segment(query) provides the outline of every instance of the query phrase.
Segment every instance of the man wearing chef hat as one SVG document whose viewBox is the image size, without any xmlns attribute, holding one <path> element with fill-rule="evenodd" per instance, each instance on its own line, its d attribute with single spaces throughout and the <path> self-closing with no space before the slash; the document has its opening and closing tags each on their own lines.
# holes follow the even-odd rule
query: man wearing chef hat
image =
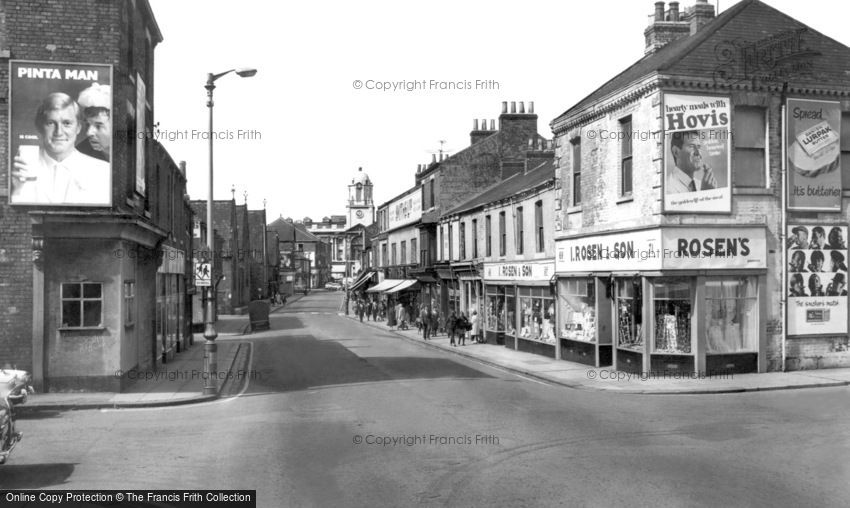
<svg viewBox="0 0 850 508">
<path fill-rule="evenodd" d="M 77 145 L 77 149 L 84 154 L 109 162 L 111 158 L 112 125 L 111 120 L 111 86 L 94 83 L 80 93 L 77 101 L 82 110 L 86 122 L 85 131 L 85 139 Z"/>
</svg>

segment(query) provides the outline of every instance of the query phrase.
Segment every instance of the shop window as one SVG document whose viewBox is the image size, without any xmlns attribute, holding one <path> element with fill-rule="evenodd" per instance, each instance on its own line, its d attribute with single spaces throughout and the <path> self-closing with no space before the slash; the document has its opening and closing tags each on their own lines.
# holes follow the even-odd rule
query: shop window
<svg viewBox="0 0 850 508">
<path fill-rule="evenodd" d="M 516 210 L 516 224 L 515 228 L 516 242 L 515 241 L 516 253 L 517 255 L 523 254 L 523 248 L 524 226 L 523 207 L 518 207 Z"/>
<path fill-rule="evenodd" d="M 622 133 L 621 144 L 621 166 L 620 177 L 621 181 L 620 192 L 620 196 L 630 196 L 632 193 L 632 117 L 629 116 L 620 120 L 620 132 Z"/>
<path fill-rule="evenodd" d="M 561 307 L 563 327 L 559 336 L 564 339 L 591 342 L 596 341 L 596 310 L 595 305 L 594 282 L 592 278 L 577 278 L 575 279 L 566 279 L 562 288 Z"/>
<path fill-rule="evenodd" d="M 103 295 L 101 283 L 61 283 L 61 323 L 63 328 L 101 327 L 102 323 Z"/>
<path fill-rule="evenodd" d="M 638 277 L 633 279 L 617 279 L 616 283 L 615 306 L 617 313 L 617 343 L 619 348 L 643 352 L 644 346 L 642 315 L 643 304 L 642 299 L 641 281 Z"/>
<path fill-rule="evenodd" d="M 842 182 L 844 190 L 850 190 L 850 113 L 842 113 L 841 120 L 841 131 L 840 148 L 841 150 L 840 159 L 842 174 Z"/>
<path fill-rule="evenodd" d="M 487 286 L 486 291 L 486 329 L 490 331 L 500 332 L 504 332 L 505 322 L 505 295 L 503 286 Z"/>
<path fill-rule="evenodd" d="M 653 283 L 654 293 L 653 297 L 655 333 L 653 351 L 657 353 L 676 353 L 687 354 L 691 353 L 691 317 L 692 313 L 691 286 L 689 279 L 665 279 Z"/>
<path fill-rule="evenodd" d="M 124 281 L 124 293 L 123 295 L 125 312 L 124 315 L 124 322 L 125 326 L 129 326 L 135 323 L 135 281 Z"/>
<path fill-rule="evenodd" d="M 555 344 L 554 321 L 555 315 L 554 302 L 549 288 L 525 287 L 527 288 L 519 288 L 519 297 L 520 327 L 519 338 L 538 341 Z"/>
<path fill-rule="evenodd" d="M 734 133 L 733 170 L 733 184 L 738 187 L 766 187 L 766 158 L 765 154 L 766 140 L 766 118 L 765 109 L 760 107 L 738 106 L 734 109 L 732 133 Z"/>
<path fill-rule="evenodd" d="M 505 316 L 506 320 L 505 325 L 505 332 L 507 336 L 516 337 L 516 327 L 517 323 L 516 318 L 516 289 L 512 286 L 507 286 L 505 289 Z"/>
<path fill-rule="evenodd" d="M 757 283 L 755 277 L 743 277 L 736 279 L 710 279 L 706 281 L 705 288 L 706 310 L 706 350 L 708 354 L 747 352 L 757 351 L 758 326 Z"/>
</svg>

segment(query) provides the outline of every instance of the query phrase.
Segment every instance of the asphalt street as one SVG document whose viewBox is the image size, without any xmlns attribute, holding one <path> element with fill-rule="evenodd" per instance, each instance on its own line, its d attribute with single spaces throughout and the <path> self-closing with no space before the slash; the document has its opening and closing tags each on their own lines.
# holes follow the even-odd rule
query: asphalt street
<svg viewBox="0 0 850 508">
<path fill-rule="evenodd" d="M 850 387 L 717 395 L 642 396 L 580 390 L 545 384 L 418 344 L 337 316 L 342 294 L 316 291 L 272 315 L 272 330 L 223 340 L 244 340 L 252 346 L 240 363 L 244 382 L 229 387 L 232 396 L 215 402 L 169 408 L 50 412 L 30 414 L 18 424 L 26 436 L 6 466 L 0 466 L 0 488 L 75 489 L 176 489 L 199 488 L 256 489 L 261 507 L 332 506 L 846 506 L 850 491 Z"/>
</svg>

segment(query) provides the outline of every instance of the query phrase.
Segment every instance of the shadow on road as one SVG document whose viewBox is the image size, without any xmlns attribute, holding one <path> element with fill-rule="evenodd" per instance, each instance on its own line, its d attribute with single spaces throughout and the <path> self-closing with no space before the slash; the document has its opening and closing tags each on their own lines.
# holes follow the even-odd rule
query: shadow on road
<svg viewBox="0 0 850 508">
<path fill-rule="evenodd" d="M 487 374 L 449 359 L 429 357 L 389 356 L 369 356 L 367 352 L 360 356 L 336 341 L 321 341 L 309 336 L 289 336 L 285 340 L 266 341 L 262 340 L 254 342 L 254 364 L 249 375 L 254 375 L 248 393 L 267 392 L 289 392 L 324 386 L 419 379 L 452 379 L 493 378 Z"/>
<path fill-rule="evenodd" d="M 55 464 L 40 464 L 14 465 L 14 454 L 8 463 L 0 467 L 0 488 L 5 490 L 14 489 L 37 489 L 65 483 L 74 471 L 76 464 L 63 463 Z"/>
</svg>

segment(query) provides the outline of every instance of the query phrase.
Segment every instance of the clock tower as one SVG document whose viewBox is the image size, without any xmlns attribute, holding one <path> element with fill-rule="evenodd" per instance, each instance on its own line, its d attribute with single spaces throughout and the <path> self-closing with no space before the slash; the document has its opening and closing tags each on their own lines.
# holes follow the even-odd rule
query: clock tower
<svg viewBox="0 0 850 508">
<path fill-rule="evenodd" d="M 360 167 L 353 177 L 349 186 L 349 195 L 347 207 L 348 211 L 348 228 L 358 224 L 368 225 L 374 223 L 373 185 L 368 175 Z"/>
</svg>

